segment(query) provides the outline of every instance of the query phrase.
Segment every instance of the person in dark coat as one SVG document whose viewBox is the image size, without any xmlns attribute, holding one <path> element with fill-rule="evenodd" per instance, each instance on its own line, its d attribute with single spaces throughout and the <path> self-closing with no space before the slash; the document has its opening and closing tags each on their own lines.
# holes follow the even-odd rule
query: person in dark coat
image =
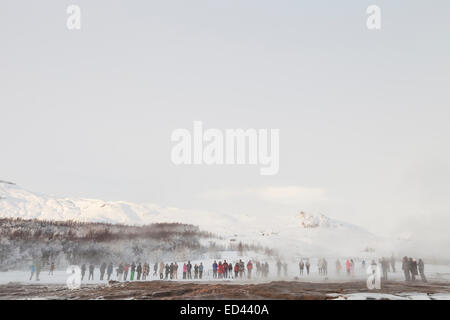
<svg viewBox="0 0 450 320">
<path fill-rule="evenodd" d="M 142 271 L 142 267 L 141 263 L 139 263 L 136 269 L 137 276 L 137 280 L 140 280 L 141 278 Z"/>
<path fill-rule="evenodd" d="M 88 280 L 92 280 L 90 279 L 94 280 L 94 270 L 95 268 L 93 264 L 90 264 L 89 267 L 89 275 Z"/>
<path fill-rule="evenodd" d="M 214 280 L 216 278 L 217 278 L 218 265 L 216 261 L 214 261 L 212 265 L 213 275 Z"/>
<path fill-rule="evenodd" d="M 107 267 L 105 262 L 103 262 L 100 267 L 100 280 L 103 280 L 105 272 Z"/>
<path fill-rule="evenodd" d="M 396 272 L 395 266 L 396 262 L 395 256 L 393 254 L 390 259 L 390 263 L 393 274 L 394 273 Z"/>
<path fill-rule="evenodd" d="M 424 263 L 422 259 L 419 259 L 418 263 L 418 267 L 419 273 L 423 282 L 427 282 L 427 280 L 424 273 Z"/>
<path fill-rule="evenodd" d="M 281 276 L 281 272 L 282 264 L 280 260 L 278 260 L 276 265 L 277 267 L 277 276 L 279 277 Z"/>
<path fill-rule="evenodd" d="M 169 276 L 172 281 L 173 278 L 174 266 L 173 261 L 169 266 Z"/>
<path fill-rule="evenodd" d="M 194 266 L 194 279 L 198 279 L 199 269 L 198 265 L 196 263 Z"/>
<path fill-rule="evenodd" d="M 153 276 L 157 276 L 158 267 L 158 263 L 155 263 L 154 266 L 154 271 Z"/>
<path fill-rule="evenodd" d="M 233 264 L 230 262 L 228 265 L 228 274 L 229 278 L 232 278 L 233 276 Z"/>
<path fill-rule="evenodd" d="M 380 261 L 383 276 L 382 279 L 386 281 L 388 278 L 388 274 L 389 262 L 386 258 L 382 257 Z"/>
<path fill-rule="evenodd" d="M 170 268 L 169 264 L 166 264 L 165 267 L 165 278 L 163 279 L 167 280 L 169 279 L 170 269 Z"/>
<path fill-rule="evenodd" d="M 131 266 L 127 263 L 126 262 L 123 266 L 123 281 L 126 281 L 127 279 L 128 274 L 130 267 Z"/>
<path fill-rule="evenodd" d="M 86 266 L 84 263 L 81 267 L 81 280 L 83 280 L 86 272 Z"/>
<path fill-rule="evenodd" d="M 133 281 L 134 279 L 135 274 L 136 270 L 136 266 L 134 262 L 132 262 L 130 270 L 130 281 Z"/>
<path fill-rule="evenodd" d="M 203 272 L 204 268 L 202 262 L 201 262 L 198 268 L 199 274 L 199 279 L 202 279 Z"/>
<path fill-rule="evenodd" d="M 187 266 L 187 277 L 188 279 L 192 279 L 192 265 L 190 261 L 188 261 Z"/>
<path fill-rule="evenodd" d="M 402 269 L 404 273 L 405 279 L 405 281 L 410 281 L 410 270 L 409 261 L 408 257 L 404 256 L 402 260 Z"/>
<path fill-rule="evenodd" d="M 50 266 L 49 273 L 49 275 L 53 275 L 53 273 L 55 269 L 55 266 L 53 261 Z"/>
<path fill-rule="evenodd" d="M 412 282 L 416 280 L 416 276 L 418 275 L 417 264 L 416 260 L 415 260 L 411 258 L 409 260 L 410 266 L 410 270 Z"/>
<path fill-rule="evenodd" d="M 113 265 L 114 264 L 110 263 L 107 268 L 107 280 L 109 281 L 113 272 Z"/>
<path fill-rule="evenodd" d="M 118 281 L 121 281 L 123 272 L 123 265 L 121 262 L 120 264 L 116 270 L 116 277 Z"/>
</svg>

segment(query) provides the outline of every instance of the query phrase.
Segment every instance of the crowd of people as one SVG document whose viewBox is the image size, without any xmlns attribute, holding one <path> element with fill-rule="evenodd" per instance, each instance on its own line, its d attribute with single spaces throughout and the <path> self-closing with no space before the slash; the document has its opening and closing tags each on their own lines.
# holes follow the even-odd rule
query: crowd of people
<svg viewBox="0 0 450 320">
<path fill-rule="evenodd" d="M 300 275 L 301 277 L 304 273 L 305 268 L 306 270 L 306 274 L 309 275 L 310 271 L 310 263 L 308 258 L 305 262 L 302 258 L 299 263 Z"/>
<path fill-rule="evenodd" d="M 268 262 L 264 262 L 256 261 L 255 264 L 250 260 L 246 263 L 240 259 L 233 264 L 232 262 L 227 262 L 226 260 L 217 262 L 216 259 L 212 265 L 212 273 L 214 279 L 229 279 L 227 278 L 236 279 L 244 279 L 242 278 L 252 279 L 253 270 L 256 269 L 256 277 L 262 277 L 267 278 L 269 275 L 269 266 Z"/>
<path fill-rule="evenodd" d="M 421 279 L 423 282 L 427 282 L 427 281 L 424 270 L 425 268 L 424 263 L 422 259 L 419 259 L 417 262 L 414 258 L 405 256 L 402 260 L 402 269 L 404 273 L 405 279 L 407 281 L 415 281 L 417 276 L 420 275 Z"/>
<path fill-rule="evenodd" d="M 319 275 L 325 275 L 325 277 L 328 273 L 328 263 L 326 259 L 324 258 L 320 258 L 318 261 L 318 267 Z"/>
<path fill-rule="evenodd" d="M 427 282 L 425 274 L 425 265 L 422 259 L 420 259 L 417 261 L 413 258 L 404 256 L 402 260 L 402 269 L 404 273 L 405 281 L 415 281 L 417 276 L 420 275 L 422 281 Z M 386 281 L 388 278 L 388 272 L 396 273 L 396 258 L 393 256 L 389 257 L 391 258 L 383 257 L 378 260 L 381 271 L 381 278 Z M 353 259 L 347 259 L 345 262 L 345 267 L 347 275 L 354 276 L 355 270 L 355 264 Z M 343 267 L 339 259 L 336 262 L 336 271 L 339 275 Z M 366 270 L 366 261 L 362 259 L 361 266 L 363 271 Z M 371 267 L 375 270 L 377 266 L 376 260 L 372 260 Z"/>
<path fill-rule="evenodd" d="M 252 279 L 253 264 L 251 260 L 246 263 L 241 260 L 235 262 L 219 261 L 215 260 L 211 266 L 212 275 L 213 279 Z M 133 263 L 130 264 L 126 263 L 120 263 L 116 270 L 116 275 L 115 280 L 120 281 L 145 280 L 150 279 L 150 269 L 151 267 L 149 263 Z M 176 262 L 168 263 L 160 262 L 153 265 L 153 277 L 162 280 L 169 280 L 178 279 L 178 271 L 179 267 Z M 191 279 L 203 279 L 205 268 L 202 262 L 193 264 L 189 261 L 183 264 L 182 269 L 182 279 L 190 280 Z M 111 280 L 113 272 L 113 264 L 102 263 L 99 269 L 99 280 Z M 81 280 L 85 280 L 84 279 L 88 270 L 88 280 L 94 280 L 94 271 L 96 267 L 92 264 L 81 264 Z M 256 276 L 264 277 L 268 277 L 269 273 L 269 265 L 267 262 L 263 263 L 259 261 L 255 263 L 256 269 Z"/>
<path fill-rule="evenodd" d="M 343 268 L 343 267 L 345 267 L 345 271 L 348 276 L 354 276 L 355 274 L 355 263 L 353 259 L 348 259 L 344 262 L 344 266 L 342 265 L 339 259 L 337 260 L 336 261 L 336 270 L 337 274 L 340 274 Z M 364 270 L 365 266 L 365 260 L 363 260 L 362 263 L 362 267 Z"/>
<path fill-rule="evenodd" d="M 85 279 L 87 272 L 87 280 L 94 280 L 94 270 L 99 269 L 99 280 L 133 281 L 158 279 L 163 280 L 173 280 L 178 279 L 178 275 L 179 265 L 175 262 L 168 263 L 160 262 L 153 264 L 153 268 L 149 263 L 120 263 L 115 269 L 112 261 L 108 264 L 104 262 L 97 268 L 94 264 L 82 264 L 80 269 L 81 271 L 81 280 Z M 205 268 L 203 262 L 192 264 L 190 260 L 182 264 L 182 280 L 200 279 L 204 279 L 205 272 L 214 279 L 236 279 L 269 278 L 269 263 L 257 261 L 253 262 L 250 260 L 245 263 L 241 258 L 239 261 L 231 262 L 214 260 L 211 266 Z M 415 281 L 416 277 L 420 275 L 422 281 L 426 282 L 424 261 L 422 259 L 416 260 L 410 257 L 403 257 L 402 262 L 402 268 L 404 275 L 406 281 Z M 388 272 L 396 273 L 396 260 L 394 256 L 390 258 L 383 257 L 378 260 L 382 274 L 382 280 L 388 280 Z M 344 270 L 347 275 L 353 277 L 355 274 L 355 260 L 348 258 L 342 264 L 340 259 L 336 259 L 336 272 L 339 276 Z M 298 264 L 300 276 L 309 275 L 311 270 L 311 264 L 309 258 L 305 258 L 300 260 Z M 317 269 L 320 276 L 328 277 L 328 261 L 324 258 L 317 259 Z M 288 264 L 279 260 L 276 263 L 277 273 L 277 277 L 288 277 Z M 39 276 L 42 268 L 40 262 L 34 262 L 31 267 L 31 272 L 30 281 L 34 275 L 36 280 L 39 280 Z M 52 261 L 49 268 L 49 275 L 53 275 L 55 269 L 55 265 Z M 361 266 L 361 271 L 366 272 L 366 261 L 362 259 Z M 370 264 L 374 269 L 378 266 L 374 259 Z M 152 277 L 150 277 L 150 270 L 153 269 Z M 115 278 L 112 278 L 115 270 Z"/>
</svg>

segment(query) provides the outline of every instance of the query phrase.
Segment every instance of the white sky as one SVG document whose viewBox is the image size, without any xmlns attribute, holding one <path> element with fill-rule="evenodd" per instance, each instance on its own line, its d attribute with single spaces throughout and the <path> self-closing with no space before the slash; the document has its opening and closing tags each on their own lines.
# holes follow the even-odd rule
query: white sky
<svg viewBox="0 0 450 320">
<path fill-rule="evenodd" d="M 268 1 L 264 0 L 184 1 L 42 0 L 38 1 L 2 0 L 0 4 L 0 179 L 13 181 L 31 190 L 61 196 L 72 196 L 154 203 L 192 209 L 265 215 L 292 214 L 304 209 L 359 224 L 375 232 L 403 231 L 435 222 L 436 232 L 447 233 L 450 198 L 450 125 L 450 40 L 450 4 L 447 0 L 423 1 L 324 1 Z M 175 166 L 170 162 L 171 132 L 178 128 L 191 128 L 193 120 L 201 120 L 206 128 L 280 128 L 280 173 L 274 177 L 259 176 L 259 166 Z M 66 30 L 66 9 L 69 4 L 79 4 L 82 11 L 82 31 Z M 382 31 L 369 31 L 366 27 L 366 8 L 373 3 L 382 8 Z"/>
</svg>

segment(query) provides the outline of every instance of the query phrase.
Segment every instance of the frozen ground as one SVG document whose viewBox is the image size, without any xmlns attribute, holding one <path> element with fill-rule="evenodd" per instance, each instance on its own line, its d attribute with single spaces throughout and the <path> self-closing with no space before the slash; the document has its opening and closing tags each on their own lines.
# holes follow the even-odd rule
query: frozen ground
<svg viewBox="0 0 450 320">
<path fill-rule="evenodd" d="M 450 286 L 440 283 L 408 283 L 397 281 L 390 281 L 383 284 L 382 289 L 369 292 L 365 286 L 365 281 L 329 282 L 276 281 L 261 283 L 253 283 L 226 281 L 200 281 L 196 282 L 174 281 L 151 281 L 117 282 L 113 281 L 107 284 L 91 285 L 82 285 L 79 289 L 69 290 L 67 286 L 55 284 L 34 284 L 26 285 L 16 284 L 0 285 L 0 299 L 77 299 L 86 300 L 90 299 L 121 300 L 129 299 L 140 300 L 167 300 L 171 299 L 188 300 L 219 299 L 247 300 L 252 299 L 311 300 L 360 300 L 373 299 L 408 300 L 425 299 L 429 300 L 442 299 L 450 299 Z"/>
<path fill-rule="evenodd" d="M 386 293 L 368 292 L 357 292 L 359 293 L 343 294 L 329 294 L 328 296 L 336 300 L 450 300 L 450 293 L 437 293 L 415 292 L 401 292 L 393 294 Z"/>
</svg>

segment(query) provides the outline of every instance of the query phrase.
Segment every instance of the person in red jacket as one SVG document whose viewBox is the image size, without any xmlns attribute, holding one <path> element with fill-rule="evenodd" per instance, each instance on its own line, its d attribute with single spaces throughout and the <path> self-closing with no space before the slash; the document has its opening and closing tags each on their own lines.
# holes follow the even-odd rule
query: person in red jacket
<svg viewBox="0 0 450 320">
<path fill-rule="evenodd" d="M 248 261 L 247 265 L 248 275 L 248 279 L 251 279 L 251 275 L 253 267 L 253 265 L 251 261 Z"/>
<path fill-rule="evenodd" d="M 218 273 L 219 279 L 222 279 L 223 277 L 224 270 L 223 265 L 221 261 L 219 261 L 218 269 Z"/>
<path fill-rule="evenodd" d="M 223 274 L 224 278 L 228 278 L 228 264 L 226 260 L 224 260 L 223 267 Z"/>
<path fill-rule="evenodd" d="M 238 277 L 239 271 L 239 263 L 235 263 L 234 270 L 235 275 L 235 279 L 239 278 Z"/>
<path fill-rule="evenodd" d="M 351 264 L 349 260 L 347 258 L 346 263 L 346 270 L 348 275 L 352 274 L 351 273 Z"/>
</svg>

